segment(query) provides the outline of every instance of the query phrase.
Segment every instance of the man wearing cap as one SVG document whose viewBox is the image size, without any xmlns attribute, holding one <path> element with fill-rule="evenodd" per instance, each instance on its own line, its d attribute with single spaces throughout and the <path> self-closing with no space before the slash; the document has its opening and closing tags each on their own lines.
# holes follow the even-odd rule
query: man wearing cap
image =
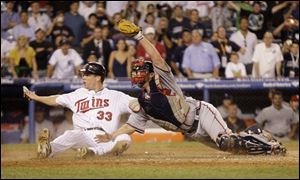
<svg viewBox="0 0 300 180">
<path fill-rule="evenodd" d="M 154 28 L 152 27 L 147 27 L 144 33 L 146 38 L 153 44 L 160 54 L 165 60 L 166 57 L 166 51 L 165 46 L 155 40 L 156 33 Z M 137 48 L 137 57 L 142 57 L 146 59 L 150 59 L 150 56 L 145 50 L 141 44 L 139 44 Z"/>
<path fill-rule="evenodd" d="M 62 135 L 50 142 L 49 141 L 49 129 L 44 129 L 39 133 L 38 144 L 38 157 L 43 158 L 51 157 L 70 148 L 81 148 L 78 154 L 81 158 L 91 154 L 98 155 L 103 155 L 108 153 L 112 153 L 116 155 L 120 154 L 128 148 L 131 142 L 130 136 L 126 134 L 119 135 L 115 140 L 104 143 L 97 143 L 94 138 L 98 134 L 112 133 L 120 126 L 120 115 L 137 111 L 137 100 L 121 92 L 107 89 L 103 87 L 103 82 L 106 74 L 104 66 L 98 63 L 90 62 L 81 69 L 83 82 L 84 87 L 69 93 L 60 95 L 44 96 L 40 96 L 29 90 L 24 87 L 24 95 L 28 98 L 45 104 L 51 106 L 56 106 L 60 105 L 69 108 L 73 113 L 73 120 L 74 130 L 68 130 Z"/>
<path fill-rule="evenodd" d="M 223 102 L 222 105 L 218 106 L 217 108 L 220 113 L 223 119 L 224 118 L 228 117 L 229 106 L 232 104 L 234 104 L 233 96 L 227 93 L 225 93 L 223 98 Z M 239 107 L 236 104 L 237 113 L 236 113 L 238 118 L 242 118 L 242 113 Z"/>
<path fill-rule="evenodd" d="M 59 45 L 60 45 L 59 49 L 55 50 L 51 57 L 49 61 L 49 64 L 47 70 L 47 77 L 49 78 L 62 79 L 69 79 L 79 75 L 79 71 L 83 62 L 83 61 L 80 55 L 74 49 L 70 48 L 70 42 L 69 40 L 64 38 L 60 41 Z"/>
</svg>

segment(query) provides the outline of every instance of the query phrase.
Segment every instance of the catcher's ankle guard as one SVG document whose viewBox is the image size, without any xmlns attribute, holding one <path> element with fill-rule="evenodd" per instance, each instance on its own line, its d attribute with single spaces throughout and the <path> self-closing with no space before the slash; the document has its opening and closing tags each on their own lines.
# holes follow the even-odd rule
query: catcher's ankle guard
<svg viewBox="0 0 300 180">
<path fill-rule="evenodd" d="M 142 35 L 142 31 L 138 31 L 140 32 L 133 37 L 133 38 L 139 41 L 140 40 L 144 38 L 143 33 Z"/>
<path fill-rule="evenodd" d="M 242 141 L 239 136 L 234 134 L 230 135 L 226 134 L 219 134 L 216 140 L 217 146 L 223 151 L 227 151 L 237 153 L 242 147 Z"/>
</svg>

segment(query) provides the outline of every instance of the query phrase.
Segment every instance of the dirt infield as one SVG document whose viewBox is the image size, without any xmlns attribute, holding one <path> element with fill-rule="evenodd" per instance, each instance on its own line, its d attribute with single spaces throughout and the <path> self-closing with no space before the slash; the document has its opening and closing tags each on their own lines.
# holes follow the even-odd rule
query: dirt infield
<svg viewBox="0 0 300 180">
<path fill-rule="evenodd" d="M 50 159 L 41 160 L 36 158 L 35 149 L 35 145 L 1 145 L 1 178 L 299 178 L 299 142 L 290 142 L 286 144 L 288 151 L 287 156 L 264 156 L 234 155 L 209 148 L 196 142 L 188 142 L 176 143 L 134 143 L 130 149 L 121 156 L 108 156 L 84 159 L 76 159 L 76 151 L 70 150 Z"/>
</svg>

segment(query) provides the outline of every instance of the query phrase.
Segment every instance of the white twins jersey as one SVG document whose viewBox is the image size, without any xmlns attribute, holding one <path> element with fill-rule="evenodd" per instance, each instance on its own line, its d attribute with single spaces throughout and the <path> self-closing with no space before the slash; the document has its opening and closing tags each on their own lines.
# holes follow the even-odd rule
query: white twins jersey
<svg viewBox="0 0 300 180">
<path fill-rule="evenodd" d="M 112 133 L 119 128 L 120 119 L 120 115 L 126 113 L 133 113 L 129 107 L 129 101 L 135 98 L 120 92 L 116 91 L 105 88 L 102 91 L 96 92 L 92 90 L 88 90 L 84 88 L 80 88 L 70 93 L 61 95 L 56 99 L 56 102 L 61 105 L 67 107 L 73 111 L 73 121 L 74 129 L 79 129 L 96 127 L 100 127 L 104 129 L 108 133 Z"/>
</svg>

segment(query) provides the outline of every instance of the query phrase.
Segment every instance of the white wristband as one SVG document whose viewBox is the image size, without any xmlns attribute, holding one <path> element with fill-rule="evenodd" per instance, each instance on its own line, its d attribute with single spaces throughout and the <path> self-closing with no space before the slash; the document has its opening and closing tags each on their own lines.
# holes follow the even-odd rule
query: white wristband
<svg viewBox="0 0 300 180">
<path fill-rule="evenodd" d="M 140 40 L 144 38 L 143 33 L 142 35 L 142 31 L 138 31 L 140 32 L 133 37 L 133 38 L 139 41 Z"/>
</svg>

